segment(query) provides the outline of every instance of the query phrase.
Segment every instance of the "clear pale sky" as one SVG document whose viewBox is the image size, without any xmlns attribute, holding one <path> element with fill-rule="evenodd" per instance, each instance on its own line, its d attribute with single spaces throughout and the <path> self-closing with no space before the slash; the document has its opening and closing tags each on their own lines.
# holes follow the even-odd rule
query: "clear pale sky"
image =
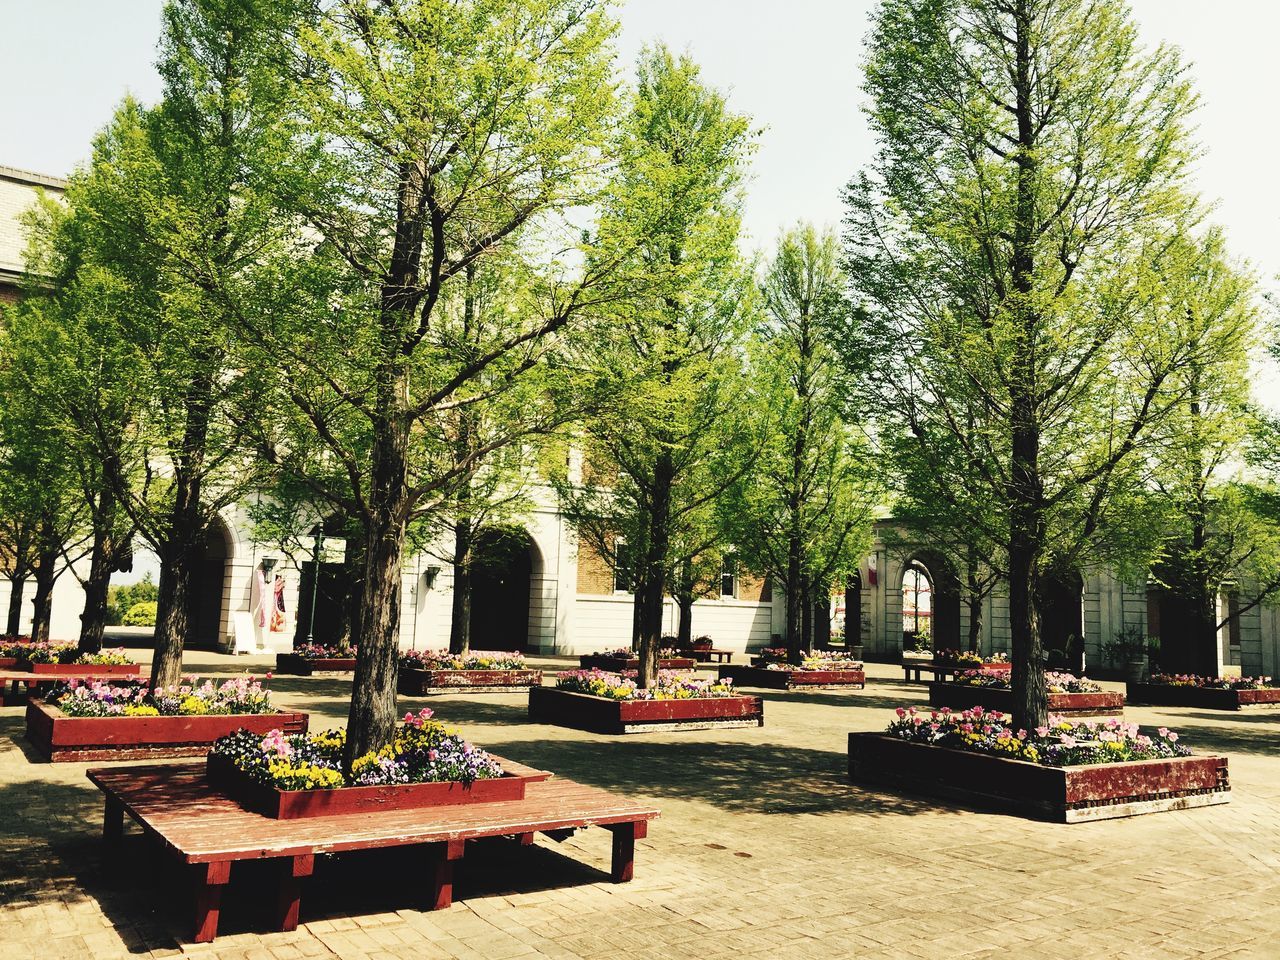
<svg viewBox="0 0 1280 960">
<path fill-rule="evenodd" d="M 747 222 L 753 244 L 768 245 L 780 228 L 798 219 L 837 224 L 841 215 L 838 190 L 870 155 L 872 144 L 859 111 L 859 68 L 872 0 L 631 0 L 622 9 L 621 56 L 630 62 L 643 43 L 659 38 L 696 56 L 708 80 L 729 92 L 734 108 L 752 115 L 763 130 L 749 194 Z M 153 66 L 161 0 L 0 0 L 0 91 L 0 164 L 63 175 L 86 158 L 90 138 L 126 90 L 149 102 L 160 88 Z M 1204 104 L 1198 120 L 1206 154 L 1199 166 L 1199 184 L 1205 196 L 1219 202 L 1217 218 L 1227 228 L 1234 253 L 1251 261 L 1273 290 L 1280 271 L 1280 193 L 1275 172 L 1280 140 L 1274 126 L 1277 77 L 1275 38 L 1280 36 L 1280 4 L 1272 0 L 1131 0 L 1147 43 L 1175 43 L 1189 57 Z"/>
</svg>

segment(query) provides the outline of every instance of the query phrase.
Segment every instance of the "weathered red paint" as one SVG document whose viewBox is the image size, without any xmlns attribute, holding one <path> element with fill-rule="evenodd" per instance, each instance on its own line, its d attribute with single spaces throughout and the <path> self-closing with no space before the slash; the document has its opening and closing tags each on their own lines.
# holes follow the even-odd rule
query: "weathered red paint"
<svg viewBox="0 0 1280 960">
<path fill-rule="evenodd" d="M 738 665 L 723 665 L 718 668 L 720 679 L 731 679 L 735 685 L 787 690 L 804 687 L 828 687 L 851 686 L 865 688 L 866 682 L 865 671 L 860 669 L 825 669 L 771 670 L 763 667 Z"/>
<path fill-rule="evenodd" d="M 1126 692 L 1129 702 L 1153 705 L 1187 706 L 1211 709 L 1236 710 L 1249 706 L 1280 705 L 1280 687 L 1266 687 L 1259 689 L 1247 689 L 1233 690 L 1163 684 L 1139 683 L 1126 683 Z"/>
<path fill-rule="evenodd" d="M 1070 810 L 1120 805 L 1208 794 L 1230 795 L 1226 756 L 1200 756 L 1057 768 L 1016 760 L 909 742 L 883 734 L 855 733 L 849 734 L 849 776 L 853 781 L 891 784 L 919 792 L 1008 808 L 1049 819 L 1064 820 Z"/>
<path fill-rule="evenodd" d="M 531 720 L 610 734 L 627 733 L 631 727 L 639 725 L 699 723 L 711 726 L 718 722 L 739 722 L 747 720 L 759 725 L 764 723 L 763 701 L 757 696 L 745 696 L 681 699 L 677 700 L 617 700 L 547 687 L 530 689 L 529 714 Z"/>
<path fill-rule="evenodd" d="M 1008 714 L 1013 711 L 1013 698 L 1010 690 L 933 681 L 930 685 L 930 705 L 937 707 L 950 707 L 954 709 L 969 709 L 975 706 Z M 1049 713 L 1067 716 L 1122 716 L 1126 698 L 1118 692 L 1099 692 L 1095 693 L 1049 693 Z"/>
<path fill-rule="evenodd" d="M 484 692 L 485 688 L 526 688 L 542 685 L 542 674 L 540 670 L 519 669 L 497 670 L 470 670 L 401 668 L 398 675 L 398 693 L 408 696 L 420 696 L 443 691 L 472 692 Z"/>
<path fill-rule="evenodd" d="M 191 716 L 120 717 L 68 717 L 54 705 L 35 699 L 28 701 L 26 715 L 26 738 L 42 756 L 54 762 L 92 760 L 131 759 L 203 755 L 217 738 L 244 728 L 262 734 L 274 729 L 282 729 L 289 733 L 303 733 L 308 729 L 309 717 L 304 713 L 292 713 Z"/>
<path fill-rule="evenodd" d="M 503 777 L 478 780 L 469 785 L 458 782 L 444 782 L 345 787 L 331 790 L 283 790 L 252 780 L 223 755 L 210 753 L 207 758 L 207 777 L 212 786 L 236 800 L 244 807 L 275 819 L 297 819 L 348 814 L 524 799 L 526 784 L 549 779 L 550 773 L 505 763 Z"/>
<path fill-rule="evenodd" d="M 275 673 L 282 674 L 308 676 L 320 672 L 353 672 L 355 668 L 355 658 L 314 658 L 310 659 L 294 653 L 279 653 L 276 659 Z"/>
</svg>

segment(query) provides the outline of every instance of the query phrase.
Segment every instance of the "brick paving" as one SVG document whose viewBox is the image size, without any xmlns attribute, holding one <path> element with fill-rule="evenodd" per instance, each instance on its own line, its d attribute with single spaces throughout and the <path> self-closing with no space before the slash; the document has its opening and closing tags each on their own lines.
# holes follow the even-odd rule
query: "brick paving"
<svg viewBox="0 0 1280 960">
<path fill-rule="evenodd" d="M 332 870 L 323 862 L 304 888 L 303 924 L 295 933 L 266 933 L 270 888 L 259 863 L 233 873 L 216 942 L 188 945 L 189 905 L 180 881 L 135 830 L 108 862 L 99 841 L 100 799 L 79 765 L 32 762 L 22 739 L 22 708 L 0 708 L 0 957 L 97 958 L 192 955 L 229 960 L 444 958 L 843 958 L 1118 958 L 1280 958 L 1280 759 L 1275 748 L 1280 711 L 1234 714 L 1190 709 L 1129 709 L 1133 721 L 1179 728 L 1191 746 L 1228 752 L 1235 797 L 1229 806 L 1091 824 L 1054 825 L 851 786 L 845 781 L 845 733 L 883 728 L 897 703 L 924 702 L 924 688 L 903 685 L 898 667 L 872 665 L 866 691 L 769 693 L 765 728 L 609 737 L 526 723 L 523 695 L 449 696 L 422 700 L 475 741 L 510 757 L 581 781 L 654 800 L 664 814 L 637 849 L 636 880 L 623 886 L 608 884 L 609 833 L 590 829 L 559 845 L 541 836 L 532 849 L 499 842 L 469 847 L 448 912 L 419 912 L 425 888 L 411 850 L 361 855 Z M 314 729 L 342 723 L 349 681 L 282 677 L 272 682 L 279 705 L 312 711 Z M 187 668 L 213 674 L 265 668 L 265 660 L 192 652 Z"/>
</svg>

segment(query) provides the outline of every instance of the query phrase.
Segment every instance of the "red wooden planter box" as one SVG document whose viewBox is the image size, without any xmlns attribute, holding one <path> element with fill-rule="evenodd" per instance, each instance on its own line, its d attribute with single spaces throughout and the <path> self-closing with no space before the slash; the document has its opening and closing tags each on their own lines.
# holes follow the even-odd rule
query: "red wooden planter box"
<svg viewBox="0 0 1280 960">
<path fill-rule="evenodd" d="M 141 667 L 139 663 L 121 664 L 72 664 L 50 663 L 31 663 L 19 660 L 16 668 L 25 672 L 61 676 L 103 678 L 118 677 L 135 677 L 140 675 Z"/>
<path fill-rule="evenodd" d="M 883 734 L 853 733 L 849 734 L 849 776 L 853 781 L 894 786 L 929 795 L 937 795 L 1059 822 L 1082 822 L 1226 803 L 1231 799 L 1226 756 L 1200 756 L 1057 768 L 930 745 L 913 743 Z"/>
<path fill-rule="evenodd" d="M 736 685 L 789 690 L 797 688 L 813 688 L 851 686 L 865 688 L 866 680 L 865 671 L 860 669 L 820 669 L 774 670 L 757 666 L 723 665 L 718 668 L 720 679 L 731 679 Z"/>
<path fill-rule="evenodd" d="M 965 710 L 977 706 L 1011 715 L 1013 708 L 1012 690 L 941 682 L 931 682 L 929 701 L 932 706 Z M 1125 703 L 1124 695 L 1114 692 L 1091 693 L 1049 693 L 1048 708 L 1050 713 L 1068 716 L 1122 716 Z"/>
<path fill-rule="evenodd" d="M 1280 687 L 1233 690 L 1132 682 L 1126 684 L 1126 694 L 1129 702 L 1152 705 L 1199 707 L 1211 709 L 1238 710 L 1250 706 L 1280 706 Z"/>
<path fill-rule="evenodd" d="M 520 692 L 542 684 L 542 671 L 527 669 L 493 670 L 431 670 L 412 668 L 399 670 L 397 689 L 400 694 L 408 696 L 420 696 L 438 693 L 481 693 Z"/>
<path fill-rule="evenodd" d="M 355 668 L 355 658 L 317 658 L 309 659 L 300 655 L 291 653 L 279 653 L 276 660 L 275 673 L 279 674 L 309 676 L 318 673 L 338 673 L 353 672 Z"/>
<path fill-rule="evenodd" d="M 524 800 L 526 783 L 548 779 L 550 774 L 515 765 L 519 772 L 505 771 L 502 777 L 478 780 L 468 785 L 460 782 L 443 782 L 347 787 L 325 790 L 282 790 L 253 780 L 223 755 L 210 753 L 207 759 L 207 777 L 212 786 L 236 800 L 244 807 L 275 819 L 296 819 L 356 813 L 374 813 L 391 810 L 517 800 Z"/>
<path fill-rule="evenodd" d="M 17 658 L 13 657 L 0 657 L 0 669 L 8 669 L 16 667 L 17 663 Z"/>
<path fill-rule="evenodd" d="M 592 654 L 579 656 L 580 668 L 584 670 L 597 669 L 608 672 L 619 673 L 628 670 L 638 670 L 640 665 L 639 658 L 612 657 Z M 698 662 L 690 657 L 671 657 L 658 659 L 659 670 L 691 670 L 696 668 Z"/>
<path fill-rule="evenodd" d="M 983 672 L 1002 672 L 1007 673 L 1011 671 L 1012 663 L 1008 661 L 987 663 L 978 665 L 947 660 L 935 660 L 928 664 L 933 667 L 945 669 L 952 672 L 967 672 L 972 671 Z"/>
<path fill-rule="evenodd" d="M 529 714 L 530 720 L 608 734 L 624 734 L 676 729 L 687 730 L 732 727 L 762 726 L 764 722 L 763 700 L 756 696 L 744 696 L 666 700 L 616 700 L 548 687 L 538 687 L 530 689 Z"/>
<path fill-rule="evenodd" d="M 216 739 L 240 729 L 263 733 L 280 728 L 289 733 L 302 733 L 308 729 L 308 714 L 300 713 L 189 716 L 113 717 L 68 717 L 52 704 L 33 698 L 26 707 L 26 738 L 42 756 L 54 762 L 92 760 L 137 759 L 204 755 Z"/>
</svg>

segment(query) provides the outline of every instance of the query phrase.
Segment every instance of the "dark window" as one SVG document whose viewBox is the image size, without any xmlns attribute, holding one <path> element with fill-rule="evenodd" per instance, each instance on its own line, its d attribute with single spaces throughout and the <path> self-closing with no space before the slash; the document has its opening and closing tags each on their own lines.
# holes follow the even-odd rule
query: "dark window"
<svg viewBox="0 0 1280 960">
<path fill-rule="evenodd" d="M 737 559 L 731 556 L 723 560 L 721 575 L 721 585 L 720 592 L 722 597 L 737 598 Z"/>
<path fill-rule="evenodd" d="M 634 560 L 629 544 L 619 539 L 615 542 L 614 555 L 614 592 L 630 593 L 634 588 Z"/>
</svg>

